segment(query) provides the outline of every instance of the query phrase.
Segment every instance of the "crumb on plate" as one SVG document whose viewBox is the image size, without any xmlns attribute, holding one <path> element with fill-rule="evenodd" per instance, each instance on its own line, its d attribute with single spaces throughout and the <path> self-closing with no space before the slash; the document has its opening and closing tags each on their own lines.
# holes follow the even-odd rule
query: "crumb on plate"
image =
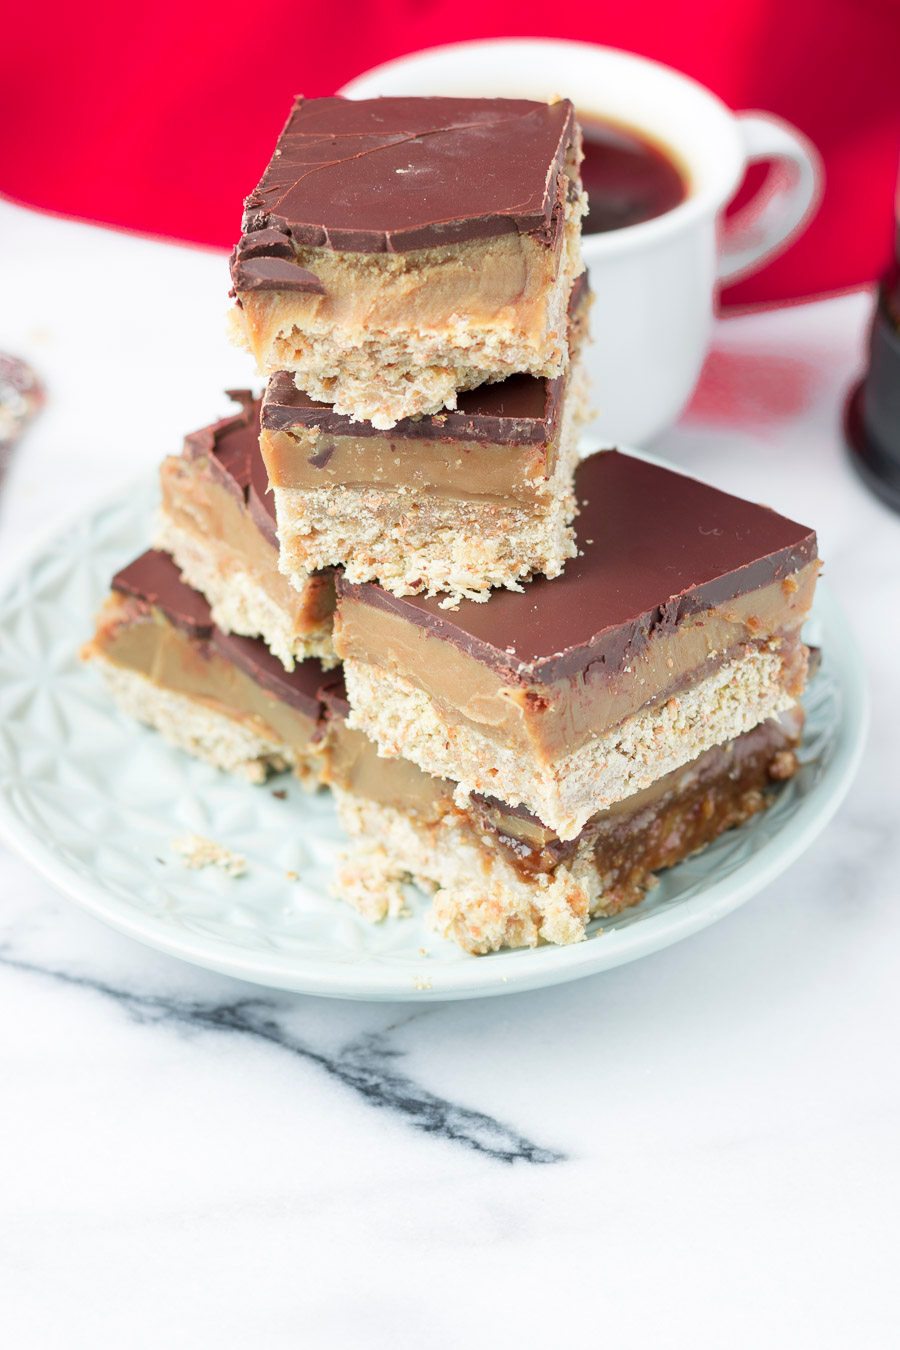
<svg viewBox="0 0 900 1350">
<path fill-rule="evenodd" d="M 244 857 L 199 834 L 187 834 L 172 841 L 172 850 L 179 855 L 184 866 L 193 869 L 201 869 L 210 866 L 218 867 L 231 877 L 239 877 L 246 872 L 246 861 Z"/>
</svg>

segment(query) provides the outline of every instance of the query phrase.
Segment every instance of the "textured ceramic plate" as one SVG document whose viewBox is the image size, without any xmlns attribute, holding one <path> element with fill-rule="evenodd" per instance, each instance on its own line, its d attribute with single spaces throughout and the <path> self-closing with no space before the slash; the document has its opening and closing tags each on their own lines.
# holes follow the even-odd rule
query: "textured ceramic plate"
<svg viewBox="0 0 900 1350">
<path fill-rule="evenodd" d="M 736 908 L 788 866 L 826 825 L 849 786 L 864 741 L 866 694 L 855 645 L 834 602 L 822 587 L 808 636 L 823 648 L 823 664 L 807 695 L 808 729 L 801 770 L 767 813 L 721 839 L 703 854 L 669 871 L 642 906 L 600 926 L 580 945 L 469 957 L 427 930 L 427 899 L 414 897 L 412 917 L 372 926 L 329 895 L 330 876 L 342 839 L 327 793 L 311 797 L 287 778 L 253 788 L 192 760 L 117 713 L 96 674 L 76 657 L 114 570 L 138 551 L 148 537 L 154 494 L 148 486 L 102 507 L 36 551 L 0 593 L 0 831 L 47 878 L 94 915 L 134 938 L 191 962 L 268 986 L 341 997 L 392 999 L 443 999 L 506 993 L 569 980 L 635 959 L 697 931 Z M 188 871 L 172 852 L 173 839 L 191 831 L 212 838 L 247 858 L 246 875 L 232 879 L 214 869 Z M 273 796 L 272 786 L 288 791 L 284 800 Z"/>
</svg>

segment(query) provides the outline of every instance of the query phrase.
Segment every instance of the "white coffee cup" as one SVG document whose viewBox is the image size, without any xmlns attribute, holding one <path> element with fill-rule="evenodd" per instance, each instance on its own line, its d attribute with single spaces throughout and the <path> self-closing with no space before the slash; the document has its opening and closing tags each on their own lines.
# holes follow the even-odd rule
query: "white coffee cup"
<svg viewBox="0 0 900 1350">
<path fill-rule="evenodd" d="M 592 322 L 593 341 L 585 355 L 598 419 L 590 430 L 598 439 L 643 445 L 676 420 L 695 387 L 709 343 L 717 285 L 752 273 L 776 255 L 807 224 L 821 196 L 822 170 L 817 151 L 793 126 L 759 111 L 733 113 L 706 88 L 670 68 L 623 51 L 576 42 L 538 39 L 504 39 L 462 43 L 421 52 L 386 63 L 351 81 L 341 92 L 355 98 L 383 95 L 420 95 L 570 97 L 580 112 L 623 124 L 670 148 L 687 173 L 690 188 L 684 201 L 659 217 L 607 233 L 585 234 L 582 247 L 596 298 Z M 756 197 L 725 225 L 720 216 L 739 185 L 749 162 L 776 160 L 779 170 Z"/>
</svg>

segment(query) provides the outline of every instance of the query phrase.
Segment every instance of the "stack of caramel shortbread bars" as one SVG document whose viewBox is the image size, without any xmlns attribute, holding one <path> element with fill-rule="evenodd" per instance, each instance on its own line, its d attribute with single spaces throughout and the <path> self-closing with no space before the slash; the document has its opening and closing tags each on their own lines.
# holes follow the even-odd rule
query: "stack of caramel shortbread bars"
<svg viewBox="0 0 900 1350">
<path fill-rule="evenodd" d="M 432 891 L 436 927 L 471 952 L 584 938 L 588 921 L 640 901 L 658 870 L 673 865 L 763 808 L 795 767 L 808 654 L 800 635 L 819 569 L 814 531 L 639 457 L 603 450 L 578 461 L 577 438 L 586 413 L 578 364 L 590 299 L 581 262 L 580 134 L 570 102 L 395 97 L 358 102 L 297 99 L 260 184 L 246 201 L 242 235 L 232 257 L 233 329 L 267 381 L 261 398 L 237 392 L 233 413 L 190 437 L 161 468 L 162 500 L 155 547 L 117 574 L 86 654 L 102 668 L 120 705 L 186 751 L 254 781 L 289 768 L 311 787 L 329 786 L 352 843 L 336 882 L 341 895 L 372 920 L 402 912 L 407 881 Z"/>
</svg>

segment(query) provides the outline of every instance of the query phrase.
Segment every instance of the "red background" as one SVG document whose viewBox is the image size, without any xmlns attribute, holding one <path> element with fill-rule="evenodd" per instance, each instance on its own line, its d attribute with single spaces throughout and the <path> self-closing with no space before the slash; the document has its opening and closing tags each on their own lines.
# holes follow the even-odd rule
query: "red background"
<svg viewBox="0 0 900 1350">
<path fill-rule="evenodd" d="M 241 198 L 257 183 L 294 93 L 323 94 L 384 59 L 428 46 L 483 36 L 554 36 L 596 41 L 649 55 L 694 76 L 735 108 L 766 108 L 792 121 L 814 141 L 825 159 L 828 185 L 819 216 L 802 239 L 758 276 L 733 287 L 726 298 L 730 303 L 772 302 L 851 286 L 871 280 L 889 259 L 900 134 L 900 0 L 673 0 L 591 1 L 537 7 L 509 0 L 335 0 L 328 5 L 275 0 L 259 6 L 163 1 L 145 6 L 100 1 L 79 13 L 73 4 L 16 5 L 4 16 L 0 52 L 0 190 L 21 201 L 80 217 L 207 244 L 230 246 L 238 232 Z"/>
</svg>

